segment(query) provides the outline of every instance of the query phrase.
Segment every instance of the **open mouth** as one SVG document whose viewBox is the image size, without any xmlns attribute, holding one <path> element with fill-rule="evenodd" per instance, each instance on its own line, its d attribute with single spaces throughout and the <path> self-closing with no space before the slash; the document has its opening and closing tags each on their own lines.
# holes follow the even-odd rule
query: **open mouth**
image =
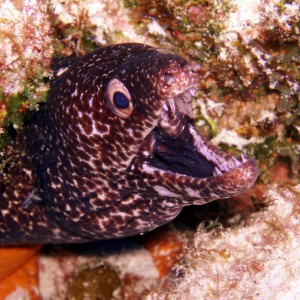
<svg viewBox="0 0 300 300">
<path fill-rule="evenodd" d="M 191 123 L 185 127 L 180 136 L 173 138 L 163 133 L 156 127 L 155 134 L 156 146 L 152 157 L 149 161 L 152 166 L 164 170 L 198 178 L 205 178 L 220 175 L 247 162 L 249 159 L 242 154 L 240 158 L 232 157 L 211 145 L 199 135 Z"/>
<path fill-rule="evenodd" d="M 189 134 L 189 133 L 186 127 L 179 137 L 173 138 L 163 133 L 157 128 L 155 131 L 155 135 L 156 145 L 153 156 L 149 161 L 152 166 L 156 168 L 171 172 L 185 175 L 200 178 L 204 178 L 208 177 L 213 176 L 215 167 L 213 163 L 208 160 L 205 156 L 200 153 L 196 151 Z"/>
<path fill-rule="evenodd" d="M 160 125 L 156 127 L 154 131 L 155 145 L 152 153 L 152 157 L 148 160 L 153 167 L 164 170 L 198 178 L 205 178 L 220 175 L 234 168 L 236 168 L 248 160 L 243 154 L 239 159 L 235 157 L 231 156 L 212 145 L 198 134 L 195 128 L 193 119 L 194 115 L 193 110 L 192 101 L 197 92 L 196 87 L 191 87 L 179 95 L 167 101 L 164 105 Z"/>
<path fill-rule="evenodd" d="M 205 139 L 201 137 L 194 126 L 192 100 L 197 91 L 194 85 L 181 94 L 169 100 L 165 103 L 161 113 L 161 118 L 159 124 L 153 131 L 150 155 L 145 159 L 148 171 L 158 171 L 164 178 L 175 174 L 177 179 L 184 180 L 184 178 L 190 178 L 194 182 L 192 187 L 193 191 L 197 191 L 197 185 L 203 188 L 203 182 L 210 191 L 208 196 L 215 199 L 219 197 L 229 197 L 242 192 L 251 187 L 254 183 L 259 173 L 257 163 L 254 158 L 248 158 L 243 154 L 238 158 L 228 154 L 222 151 Z M 198 198 L 198 192 L 192 192 Z"/>
</svg>

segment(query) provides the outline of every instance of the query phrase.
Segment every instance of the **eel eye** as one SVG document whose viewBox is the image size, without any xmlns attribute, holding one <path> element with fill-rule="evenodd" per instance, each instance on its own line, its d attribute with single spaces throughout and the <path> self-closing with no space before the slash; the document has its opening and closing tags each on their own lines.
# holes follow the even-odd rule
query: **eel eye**
<svg viewBox="0 0 300 300">
<path fill-rule="evenodd" d="M 129 101 L 125 95 L 121 92 L 115 92 L 113 96 L 113 100 L 115 107 L 117 107 L 119 109 L 125 109 L 129 107 Z"/>
<path fill-rule="evenodd" d="M 132 115 L 133 111 L 133 106 L 130 93 L 122 82 L 115 78 L 110 81 L 109 82 L 106 88 L 105 96 L 107 104 L 111 111 L 117 116 L 123 119 L 127 119 L 128 118 Z"/>
</svg>

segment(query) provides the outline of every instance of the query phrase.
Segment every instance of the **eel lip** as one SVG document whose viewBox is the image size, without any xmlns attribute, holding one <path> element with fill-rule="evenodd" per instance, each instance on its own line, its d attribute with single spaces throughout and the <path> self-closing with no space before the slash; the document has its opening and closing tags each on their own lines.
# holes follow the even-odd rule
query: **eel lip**
<svg viewBox="0 0 300 300">
<path fill-rule="evenodd" d="M 249 189 L 253 186 L 259 174 L 259 169 L 257 161 L 253 158 L 249 158 L 246 162 L 242 163 L 238 166 L 222 174 L 216 176 L 210 177 L 205 179 L 205 184 L 209 191 L 208 192 L 207 197 L 202 197 L 202 199 L 196 199 L 200 197 L 196 197 L 192 204 L 203 204 L 203 199 L 209 200 L 209 201 L 221 198 L 228 198 L 233 197 L 244 192 Z"/>
</svg>

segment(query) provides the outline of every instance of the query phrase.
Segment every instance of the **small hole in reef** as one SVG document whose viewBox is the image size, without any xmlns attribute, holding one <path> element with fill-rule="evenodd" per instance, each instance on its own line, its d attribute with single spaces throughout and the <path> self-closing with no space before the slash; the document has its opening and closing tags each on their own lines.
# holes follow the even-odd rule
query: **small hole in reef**
<svg viewBox="0 0 300 300">
<path fill-rule="evenodd" d="M 11 138 L 15 138 L 17 134 L 17 132 L 15 128 L 14 129 L 13 125 L 11 125 L 7 127 L 7 132 L 8 134 Z"/>
<path fill-rule="evenodd" d="M 179 214 L 173 222 L 179 224 L 181 223 L 195 230 L 201 222 L 209 220 L 214 220 L 217 218 L 222 219 L 222 218 L 226 212 L 222 211 L 222 207 L 218 201 L 214 201 L 216 202 L 212 202 L 205 205 L 201 205 L 199 206 L 195 205 L 184 207 L 180 214 Z"/>
<path fill-rule="evenodd" d="M 0 194 L 3 194 L 5 192 L 6 188 L 4 184 L 2 184 L 4 183 L 0 184 Z"/>
</svg>

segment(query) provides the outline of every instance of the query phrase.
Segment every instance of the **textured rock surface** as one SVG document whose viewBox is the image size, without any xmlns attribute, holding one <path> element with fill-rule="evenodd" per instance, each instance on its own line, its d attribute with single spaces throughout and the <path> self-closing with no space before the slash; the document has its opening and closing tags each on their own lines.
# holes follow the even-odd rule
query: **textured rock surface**
<svg viewBox="0 0 300 300">
<path fill-rule="evenodd" d="M 15 1 L 6 0 L 0 2 L 0 34 L 2 42 L 0 52 L 0 150 L 9 139 L 8 127 L 12 125 L 16 129 L 20 128 L 23 124 L 24 117 L 31 111 L 36 109 L 39 102 L 46 100 L 48 86 L 43 83 L 43 78 L 48 71 L 53 54 L 52 40 L 53 42 L 52 31 L 46 1 L 37 1 L 33 0 Z"/>
<path fill-rule="evenodd" d="M 299 231 L 300 227 L 299 214 L 300 205 L 299 201 L 300 193 L 300 185 L 281 188 L 273 187 L 266 193 L 264 201 L 269 205 L 266 210 L 254 213 L 247 218 L 244 226 L 223 231 L 213 230 L 208 232 L 200 225 L 194 239 L 187 251 L 182 263 L 175 268 L 173 273 L 167 281 L 158 290 L 150 292 L 146 299 L 247 299 L 251 298 L 260 299 L 294 299 L 299 293 L 300 276 L 298 270 L 300 266 L 298 258 L 300 253 Z"/>
</svg>

